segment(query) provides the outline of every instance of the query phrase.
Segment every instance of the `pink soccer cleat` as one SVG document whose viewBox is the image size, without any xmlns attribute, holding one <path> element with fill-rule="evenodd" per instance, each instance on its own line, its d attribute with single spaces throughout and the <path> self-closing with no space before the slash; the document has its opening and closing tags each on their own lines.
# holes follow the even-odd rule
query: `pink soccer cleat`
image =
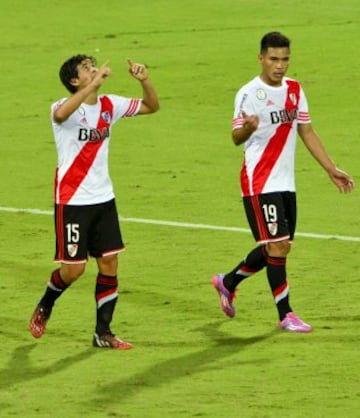
<svg viewBox="0 0 360 418">
<path fill-rule="evenodd" d="M 283 320 L 279 322 L 278 327 L 291 332 L 304 333 L 306 333 L 311 332 L 313 328 L 308 324 L 304 322 L 297 316 L 292 312 L 289 312 Z"/>
<path fill-rule="evenodd" d="M 212 283 L 214 287 L 217 291 L 220 299 L 220 305 L 222 310 L 227 316 L 231 317 L 231 318 L 235 316 L 235 308 L 233 304 L 233 300 L 235 296 L 235 292 L 231 292 L 224 287 L 223 282 L 224 274 L 218 274 L 213 277 L 212 282 Z"/>
</svg>

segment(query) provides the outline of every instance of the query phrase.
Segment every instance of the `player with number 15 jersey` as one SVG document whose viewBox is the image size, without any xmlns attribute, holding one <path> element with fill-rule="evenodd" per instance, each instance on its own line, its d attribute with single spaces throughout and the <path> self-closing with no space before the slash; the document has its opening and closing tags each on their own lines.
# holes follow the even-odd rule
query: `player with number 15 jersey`
<svg viewBox="0 0 360 418">
<path fill-rule="evenodd" d="M 37 305 L 30 321 L 29 330 L 35 338 L 40 338 L 44 332 L 56 300 L 63 294 L 65 290 L 85 272 L 85 266 L 89 256 L 95 257 L 98 269 L 95 287 L 96 321 L 92 344 L 96 347 L 126 350 L 133 346 L 129 343 L 121 340 L 111 331 L 111 323 L 118 297 L 118 254 L 124 246 L 121 234 L 113 187 L 109 174 L 108 164 L 109 144 L 112 126 L 121 118 L 153 113 L 160 109 L 156 91 L 150 80 L 147 66 L 128 60 L 130 75 L 141 83 L 143 99 L 127 98 L 112 94 L 98 94 L 99 89 L 103 83 L 112 73 L 107 61 L 98 69 L 95 58 L 80 53 L 68 59 L 60 68 L 60 79 L 71 95 L 54 103 L 51 108 L 51 118 L 58 159 L 55 178 L 55 213 L 56 245 L 55 261 L 60 262 L 60 267 L 53 271 L 44 294 Z"/>
<path fill-rule="evenodd" d="M 67 120 L 60 124 L 52 119 L 52 126 L 57 150 L 58 160 L 55 182 L 55 204 L 84 205 L 102 203 L 114 198 L 113 188 L 108 169 L 108 161 L 109 145 L 112 125 L 121 118 L 137 115 L 141 104 L 141 100 L 127 98 L 115 95 L 101 95 L 93 106 L 83 103 Z M 51 115 L 59 108 L 66 99 L 62 99 L 52 105 Z"/>
</svg>

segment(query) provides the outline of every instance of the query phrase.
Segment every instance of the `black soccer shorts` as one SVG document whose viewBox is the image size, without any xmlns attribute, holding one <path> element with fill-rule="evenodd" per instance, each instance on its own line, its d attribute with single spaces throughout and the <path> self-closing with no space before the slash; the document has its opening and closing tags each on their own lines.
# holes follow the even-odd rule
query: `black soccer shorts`
<svg viewBox="0 0 360 418">
<path fill-rule="evenodd" d="M 243 203 L 250 228 L 257 243 L 275 242 L 287 239 L 293 241 L 296 226 L 297 208 L 295 192 L 275 192 L 246 197 L 243 197 Z"/>
<path fill-rule="evenodd" d="M 56 243 L 55 261 L 67 263 L 83 263 L 87 261 L 89 255 L 96 258 L 118 253 L 124 249 L 115 200 L 99 204 L 78 206 L 72 205 L 65 205 L 55 204 L 55 221 Z"/>
</svg>

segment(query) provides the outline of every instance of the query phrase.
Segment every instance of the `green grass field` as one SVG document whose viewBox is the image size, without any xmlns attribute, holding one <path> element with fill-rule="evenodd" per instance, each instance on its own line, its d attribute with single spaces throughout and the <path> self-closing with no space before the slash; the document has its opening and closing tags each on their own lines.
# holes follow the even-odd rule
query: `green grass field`
<svg viewBox="0 0 360 418">
<path fill-rule="evenodd" d="M 238 174 L 243 151 L 233 146 L 230 135 L 234 96 L 239 87 L 259 72 L 257 57 L 259 40 L 266 31 L 281 30 L 292 39 L 292 62 L 288 75 L 299 79 L 307 92 L 313 123 L 334 160 L 360 184 L 358 164 L 359 142 L 357 99 L 359 92 L 359 33 L 360 7 L 357 0 L 346 0 L 334 4 L 324 1 L 276 2 L 231 0 L 183 1 L 160 0 L 129 2 L 106 0 L 102 2 L 77 1 L 2 0 L 0 20 L 2 138 L 0 144 L 0 417 L 79 418 L 185 418 L 196 417 L 219 418 L 349 418 L 360 417 L 359 354 L 360 303 L 359 262 L 360 249 L 359 192 L 344 196 L 339 194 L 299 141 L 297 158 L 298 232 L 288 263 L 292 307 L 316 329 L 309 335 L 294 335 L 276 330 L 277 316 L 264 271 L 241 285 L 236 302 L 238 315 L 232 321 L 223 316 L 210 281 L 213 274 L 230 270 L 253 246 L 239 196 Z M 86 273 L 57 303 L 45 336 L 38 342 L 26 331 L 29 319 L 53 268 L 54 241 L 52 211 L 53 177 L 56 159 L 49 119 L 49 104 L 66 94 L 57 77 L 59 66 L 68 56 L 78 53 L 94 54 L 100 62 L 109 59 L 114 75 L 101 90 L 131 96 L 140 95 L 139 85 L 127 73 L 126 57 L 148 64 L 160 97 L 161 111 L 153 116 L 121 121 L 114 127 L 111 148 L 111 169 L 127 251 L 120 256 L 120 296 L 113 327 L 121 337 L 134 343 L 134 349 L 124 353 L 91 348 L 95 315 L 94 286 L 96 272 L 94 260 L 89 261 Z M 213 229 L 209 226 L 235 227 L 239 230 Z M 20 209 L 41 209 L 40 215 Z"/>
</svg>

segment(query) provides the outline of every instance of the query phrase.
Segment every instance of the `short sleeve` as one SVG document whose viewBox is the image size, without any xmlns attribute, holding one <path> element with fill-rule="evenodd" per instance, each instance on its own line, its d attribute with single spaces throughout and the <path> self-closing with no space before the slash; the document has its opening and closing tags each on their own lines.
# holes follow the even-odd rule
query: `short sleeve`
<svg viewBox="0 0 360 418">
<path fill-rule="evenodd" d="M 234 108 L 234 112 L 232 122 L 232 130 L 237 129 L 243 127 L 243 117 L 242 115 L 244 111 L 247 114 L 253 114 L 254 110 L 250 100 L 249 93 L 244 89 L 240 89 L 236 95 L 235 98 Z"/>
<path fill-rule="evenodd" d="M 298 112 L 298 123 L 301 124 L 307 124 L 311 123 L 311 118 L 309 112 L 308 104 L 305 93 L 304 92 L 302 88 L 300 90 L 300 94 Z"/>
<path fill-rule="evenodd" d="M 68 98 L 63 98 L 61 99 L 60 99 L 56 102 L 51 105 L 51 109 L 50 114 L 51 120 L 54 124 L 55 123 L 53 117 L 54 113 L 67 99 Z"/>
<path fill-rule="evenodd" d="M 113 103 L 114 107 L 113 120 L 114 122 L 121 118 L 126 117 L 131 117 L 136 116 L 139 112 L 141 106 L 142 100 L 134 98 L 128 98 L 120 96 L 114 95 L 107 95 Z"/>
</svg>

